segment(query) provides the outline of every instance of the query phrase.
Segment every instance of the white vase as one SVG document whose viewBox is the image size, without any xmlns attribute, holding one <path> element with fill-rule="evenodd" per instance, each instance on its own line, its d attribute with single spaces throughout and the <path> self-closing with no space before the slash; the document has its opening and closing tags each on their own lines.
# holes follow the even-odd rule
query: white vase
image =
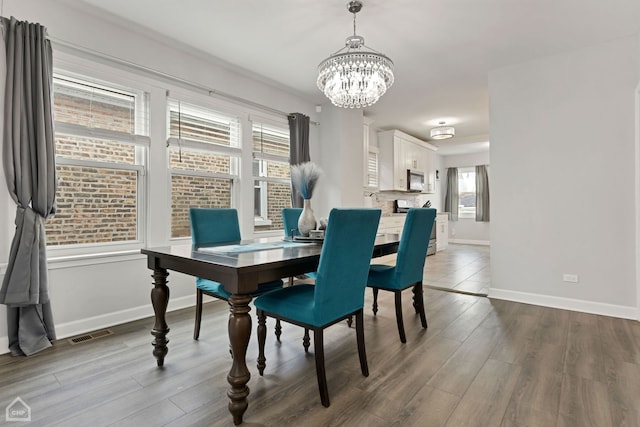
<svg viewBox="0 0 640 427">
<path fill-rule="evenodd" d="M 303 209 L 299 218 L 298 223 L 298 228 L 301 236 L 308 237 L 310 230 L 314 230 L 316 227 L 316 220 L 312 209 L 310 205 L 310 199 L 304 199 Z"/>
</svg>

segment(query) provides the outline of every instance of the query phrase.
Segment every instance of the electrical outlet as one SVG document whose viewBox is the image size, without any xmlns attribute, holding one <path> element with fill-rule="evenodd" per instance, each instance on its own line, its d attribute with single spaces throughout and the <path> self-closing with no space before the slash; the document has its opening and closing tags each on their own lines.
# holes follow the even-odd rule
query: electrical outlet
<svg viewBox="0 0 640 427">
<path fill-rule="evenodd" d="M 576 274 L 563 274 L 563 281 L 566 282 L 574 283 L 578 283 L 578 275 Z"/>
</svg>

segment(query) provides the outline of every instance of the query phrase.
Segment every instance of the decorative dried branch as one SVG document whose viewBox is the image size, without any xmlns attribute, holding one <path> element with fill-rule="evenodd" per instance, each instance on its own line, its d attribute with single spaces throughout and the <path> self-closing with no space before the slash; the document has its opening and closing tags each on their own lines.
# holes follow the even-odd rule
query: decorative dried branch
<svg viewBox="0 0 640 427">
<path fill-rule="evenodd" d="M 291 166 L 291 180 L 293 185 L 298 191 L 304 199 L 311 199 L 317 182 L 323 173 L 322 169 L 313 162 L 306 162 L 300 164 Z"/>
</svg>

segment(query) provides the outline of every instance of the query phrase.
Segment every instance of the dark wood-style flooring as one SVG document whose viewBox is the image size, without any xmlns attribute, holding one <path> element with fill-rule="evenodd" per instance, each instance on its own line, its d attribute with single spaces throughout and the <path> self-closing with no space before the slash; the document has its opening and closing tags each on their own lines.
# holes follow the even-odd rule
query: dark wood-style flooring
<svg viewBox="0 0 640 427">
<path fill-rule="evenodd" d="M 303 353 L 301 329 L 284 323 L 281 344 L 275 341 L 272 318 L 268 322 L 265 377 L 259 377 L 256 367 L 257 345 L 255 331 L 246 357 L 251 371 L 249 407 L 244 417 L 245 426 L 483 426 L 598 426 L 640 426 L 640 322 L 425 289 L 429 330 L 423 330 L 411 306 L 411 291 L 406 292 L 404 310 L 407 344 L 399 343 L 391 293 L 380 292 L 380 310 L 376 318 L 370 313 L 371 291 L 367 292 L 365 330 L 370 376 L 366 378 L 360 374 L 354 329 L 342 322 L 325 331 L 325 352 L 331 407 L 322 407 L 317 389 L 313 353 Z M 226 376 L 231 365 L 226 332 L 228 311 L 224 302 L 206 303 L 200 341 L 192 341 L 193 308 L 168 314 L 170 345 L 164 368 L 157 368 L 151 352 L 150 318 L 111 328 L 115 334 L 76 345 L 60 340 L 53 348 L 29 358 L 0 355 L 0 424 L 5 424 L 4 407 L 18 395 L 32 408 L 32 426 L 232 426 L 228 409 Z M 427 283 L 430 263 L 438 267 L 438 273 L 452 282 L 468 273 L 471 263 L 482 272 L 481 262 L 488 262 L 486 249 L 452 244 L 448 250 L 427 259 Z M 451 270 L 444 275 L 445 263 Z"/>
</svg>

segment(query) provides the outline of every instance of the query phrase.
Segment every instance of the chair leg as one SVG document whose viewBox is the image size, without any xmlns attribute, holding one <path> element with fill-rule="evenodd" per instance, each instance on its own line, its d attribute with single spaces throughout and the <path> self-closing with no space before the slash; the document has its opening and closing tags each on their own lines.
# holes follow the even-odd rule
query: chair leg
<svg viewBox="0 0 640 427">
<path fill-rule="evenodd" d="M 406 343 L 406 339 L 403 322 L 402 307 L 402 296 L 400 290 L 394 290 L 395 298 L 395 304 L 397 324 L 398 330 L 400 337 L 401 343 Z"/>
<path fill-rule="evenodd" d="M 379 289 L 377 288 L 372 288 L 373 292 L 373 308 L 372 308 L 374 316 L 377 315 L 378 309 L 378 305 L 377 301 L 378 297 L 378 293 Z"/>
<path fill-rule="evenodd" d="M 323 336 L 323 330 L 320 328 L 314 328 L 314 346 L 316 369 L 318 385 L 321 398 L 322 405 L 329 408 L 330 404 L 326 376 L 324 359 Z"/>
<path fill-rule="evenodd" d="M 282 329 L 280 319 L 276 319 L 275 332 L 276 338 L 279 343 L 280 341 L 281 333 Z"/>
<path fill-rule="evenodd" d="M 413 289 L 414 299 L 414 303 L 416 307 L 416 311 L 420 316 L 422 327 L 426 330 L 428 327 L 424 304 L 424 299 L 422 282 L 419 282 L 414 285 Z"/>
<path fill-rule="evenodd" d="M 305 328 L 305 330 L 303 338 L 303 346 L 306 354 L 307 353 L 310 346 L 310 342 L 309 329 L 307 328 Z"/>
<path fill-rule="evenodd" d="M 203 305 L 203 292 L 199 289 L 197 289 L 196 300 L 196 310 L 194 330 L 193 337 L 194 341 L 199 339 Z"/>
<path fill-rule="evenodd" d="M 362 374 L 366 377 L 369 376 L 368 366 L 367 362 L 365 344 L 364 336 L 363 315 L 363 309 L 360 309 L 356 314 L 356 325 L 357 343 L 360 362 Z"/>
<path fill-rule="evenodd" d="M 264 353 L 265 344 L 266 338 L 266 316 L 265 312 L 261 310 L 257 310 L 258 324 L 257 330 L 259 350 L 259 354 L 257 360 L 257 367 L 260 375 L 262 376 L 266 365 L 266 359 Z"/>
</svg>

